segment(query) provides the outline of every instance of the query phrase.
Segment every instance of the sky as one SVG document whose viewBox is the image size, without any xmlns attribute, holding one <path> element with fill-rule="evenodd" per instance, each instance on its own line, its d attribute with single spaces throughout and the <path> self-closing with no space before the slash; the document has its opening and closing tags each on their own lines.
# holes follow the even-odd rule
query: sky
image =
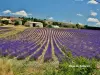
<svg viewBox="0 0 100 75">
<path fill-rule="evenodd" d="M 33 17 L 43 19 L 48 19 L 57 21 L 68 22 L 83 24 L 86 24 L 94 26 L 100 26 L 100 3 L 99 3 L 94 0 L 0 0 L 0 15 L 3 16 L 18 16 Z M 100 0 L 97 0 L 99 1 L 100 1 Z"/>
</svg>

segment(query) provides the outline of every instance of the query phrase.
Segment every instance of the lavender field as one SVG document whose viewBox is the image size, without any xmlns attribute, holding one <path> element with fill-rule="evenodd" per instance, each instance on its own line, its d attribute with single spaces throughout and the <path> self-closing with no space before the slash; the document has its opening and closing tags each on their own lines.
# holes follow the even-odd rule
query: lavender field
<svg viewBox="0 0 100 75">
<path fill-rule="evenodd" d="M 18 33 L 15 35 L 8 36 L 4 38 L 0 38 L 0 56 L 2 56 L 12 58 L 19 59 L 17 60 L 26 59 L 40 61 L 40 60 L 44 62 L 49 61 L 60 61 L 65 58 L 65 52 L 63 50 L 64 48 L 66 51 L 66 52 L 71 51 L 74 57 L 75 56 L 83 56 L 90 59 L 93 58 L 99 59 L 100 61 L 100 31 L 98 30 L 89 30 L 71 29 L 63 29 L 45 28 L 29 28 L 27 29 L 26 29 L 22 32 Z M 0 34 L 6 33 L 6 31 L 10 31 L 9 29 L 7 30 L 3 30 L 5 29 L 0 28 Z"/>
</svg>

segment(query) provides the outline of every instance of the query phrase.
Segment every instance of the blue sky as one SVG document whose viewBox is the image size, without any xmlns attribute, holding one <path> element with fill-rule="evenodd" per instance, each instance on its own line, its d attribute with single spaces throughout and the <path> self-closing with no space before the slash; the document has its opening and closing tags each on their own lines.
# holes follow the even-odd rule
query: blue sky
<svg viewBox="0 0 100 75">
<path fill-rule="evenodd" d="M 71 21 L 73 23 L 87 24 L 89 25 L 100 26 L 100 4 L 93 0 L 1 0 L 0 3 L 0 15 L 5 15 L 20 16 L 27 16 L 27 17 L 29 16 L 39 18 L 46 19 L 44 18 L 49 19 L 50 19 L 58 21 L 70 22 Z"/>
</svg>

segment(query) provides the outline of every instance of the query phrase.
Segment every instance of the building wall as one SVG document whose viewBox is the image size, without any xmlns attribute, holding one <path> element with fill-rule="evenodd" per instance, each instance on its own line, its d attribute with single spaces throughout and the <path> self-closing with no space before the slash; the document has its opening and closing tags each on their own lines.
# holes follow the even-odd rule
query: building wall
<svg viewBox="0 0 100 75">
<path fill-rule="evenodd" d="M 41 22 L 30 22 L 31 21 L 25 23 L 26 26 L 33 27 L 33 24 L 35 23 L 36 24 L 36 28 L 37 27 L 43 28 L 43 24 Z"/>
<path fill-rule="evenodd" d="M 30 27 L 33 27 L 33 25 L 34 24 L 30 23 Z"/>
<path fill-rule="evenodd" d="M 42 28 L 43 28 L 43 24 L 41 23 L 37 23 L 36 26 Z"/>
</svg>

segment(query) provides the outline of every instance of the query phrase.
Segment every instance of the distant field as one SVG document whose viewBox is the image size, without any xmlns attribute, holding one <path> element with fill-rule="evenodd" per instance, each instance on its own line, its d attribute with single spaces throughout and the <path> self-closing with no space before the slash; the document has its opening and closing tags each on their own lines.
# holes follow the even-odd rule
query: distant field
<svg viewBox="0 0 100 75">
<path fill-rule="evenodd" d="M 59 62 L 65 59 L 65 53 L 64 49 L 67 52 L 71 51 L 74 57 L 75 56 L 83 56 L 90 59 L 93 58 L 99 59 L 100 61 L 100 31 L 96 30 L 87 30 L 69 29 L 59 29 L 39 28 L 29 28 L 21 32 L 14 35 L 11 35 L 4 37 L 0 39 L 0 55 L 3 56 L 8 56 L 10 58 L 15 58 L 19 60 L 24 59 L 35 60 L 43 62 L 50 61 L 59 61 Z M 0 35 L 5 36 L 1 34 L 8 34 L 6 33 L 10 32 L 15 30 L 12 28 L 0 28 Z M 11 33 L 13 34 L 13 32 Z"/>
</svg>

